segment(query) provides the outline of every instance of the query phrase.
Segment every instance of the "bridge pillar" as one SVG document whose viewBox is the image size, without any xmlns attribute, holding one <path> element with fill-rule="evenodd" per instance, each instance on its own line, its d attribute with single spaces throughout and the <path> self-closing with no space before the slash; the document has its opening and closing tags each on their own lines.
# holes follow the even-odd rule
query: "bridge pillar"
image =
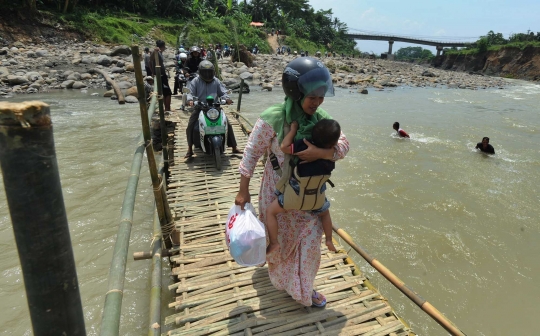
<svg viewBox="0 0 540 336">
<path fill-rule="evenodd" d="M 437 54 L 436 56 L 440 56 L 441 55 L 441 51 L 443 51 L 443 46 L 436 46 Z"/>
<path fill-rule="evenodd" d="M 387 42 L 389 43 L 388 55 L 391 55 L 392 53 L 392 47 L 394 42 L 395 41 L 391 40 Z"/>
</svg>

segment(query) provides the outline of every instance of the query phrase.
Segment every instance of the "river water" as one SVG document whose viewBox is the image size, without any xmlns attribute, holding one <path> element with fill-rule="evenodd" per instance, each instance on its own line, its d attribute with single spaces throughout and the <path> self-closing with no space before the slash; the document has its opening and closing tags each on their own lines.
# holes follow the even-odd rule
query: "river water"
<svg viewBox="0 0 540 336">
<path fill-rule="evenodd" d="M 329 191 L 333 223 L 349 232 L 357 242 L 460 327 L 467 335 L 537 335 L 535 319 L 540 313 L 540 264 L 537 259 L 540 254 L 540 209 L 540 86 L 523 82 L 514 82 L 515 86 L 500 90 L 472 90 L 403 88 L 382 92 L 372 91 L 366 96 L 339 89 L 335 98 L 327 98 L 323 106 L 340 123 L 351 144 L 349 156 L 338 163 L 333 178 L 336 188 Z M 97 335 L 99 328 L 109 266 L 130 165 L 140 130 L 139 111 L 136 105 L 118 106 L 102 98 L 71 91 L 30 97 L 51 103 L 60 172 L 77 265 L 88 335 Z M 4 194 L 0 192 L 0 245 L 3 252 L 0 258 L 0 300 L 2 335 L 29 335 L 31 329 L 19 264 Z M 148 322 L 149 261 L 128 261 L 121 331 L 122 335 L 145 335 Z M 421 335 L 447 335 L 445 331 L 375 271 L 352 250 L 353 258 L 400 315 Z M 152 196 L 147 169 L 144 165 L 139 186 L 130 252 L 147 250 L 151 240 L 152 212 Z M 254 92 L 243 96 L 242 109 L 253 122 L 265 106 L 283 99 L 282 90 L 268 93 Z M 476 152 L 473 147 L 485 136 L 489 136 L 497 154 L 489 157 Z M 391 128 L 394 121 L 399 121 L 412 139 L 398 139 Z"/>
</svg>

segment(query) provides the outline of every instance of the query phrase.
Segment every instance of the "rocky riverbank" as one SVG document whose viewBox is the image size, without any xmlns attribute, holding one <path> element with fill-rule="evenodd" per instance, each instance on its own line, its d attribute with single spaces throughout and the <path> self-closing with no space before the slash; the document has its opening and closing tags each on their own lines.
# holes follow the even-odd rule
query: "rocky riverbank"
<svg viewBox="0 0 540 336">
<path fill-rule="evenodd" d="M 100 69 L 109 73 L 126 95 L 126 102 L 136 102 L 137 92 L 135 85 L 134 67 L 130 49 L 126 46 L 106 46 L 87 42 L 66 42 L 50 44 L 39 44 L 15 42 L 9 46 L 0 48 L 0 96 L 8 96 L 21 93 L 28 94 L 60 89 L 64 90 L 85 90 L 89 88 L 110 89 L 104 79 L 98 74 L 92 73 L 92 69 Z M 508 84 L 505 79 L 452 71 L 448 71 L 407 63 L 367 59 L 353 59 L 337 57 L 321 59 L 331 71 L 336 86 L 360 93 L 367 93 L 369 89 L 383 90 L 399 86 L 418 87 L 442 87 L 466 89 L 482 89 L 496 87 L 500 88 Z M 238 83 L 242 77 L 249 85 L 261 85 L 264 90 L 272 90 L 274 86 L 280 86 L 282 69 L 295 56 L 271 55 L 256 55 L 253 66 L 249 68 L 241 62 L 234 63 L 228 59 L 220 60 L 220 67 L 224 83 L 230 87 Z M 174 75 L 174 49 L 170 48 L 165 51 L 165 65 Z M 113 91 L 104 94 L 110 97 Z"/>
</svg>

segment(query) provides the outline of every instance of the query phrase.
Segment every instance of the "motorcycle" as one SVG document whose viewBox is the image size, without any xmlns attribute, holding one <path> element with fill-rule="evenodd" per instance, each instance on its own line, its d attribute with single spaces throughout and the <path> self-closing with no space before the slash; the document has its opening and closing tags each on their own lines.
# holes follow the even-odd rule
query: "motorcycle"
<svg viewBox="0 0 540 336">
<path fill-rule="evenodd" d="M 199 148 L 206 153 L 213 156 L 217 170 L 221 170 L 222 168 L 221 156 L 225 151 L 225 143 L 227 138 L 228 126 L 228 121 L 224 111 L 223 110 L 220 105 L 225 104 L 225 100 L 219 101 L 221 100 L 214 101 L 213 96 L 208 96 L 205 102 L 201 101 L 196 101 L 194 105 L 195 109 L 200 111 L 199 116 L 198 123 L 195 125 L 193 133 L 193 143 L 197 149 Z"/>
<path fill-rule="evenodd" d="M 196 73 L 189 73 L 187 70 L 183 69 L 182 74 L 183 77 L 185 82 L 184 81 L 184 86 L 182 90 L 182 103 L 181 110 L 184 111 L 187 105 L 187 96 L 190 91 L 187 87 L 187 83 L 194 79 L 197 75 Z"/>
</svg>

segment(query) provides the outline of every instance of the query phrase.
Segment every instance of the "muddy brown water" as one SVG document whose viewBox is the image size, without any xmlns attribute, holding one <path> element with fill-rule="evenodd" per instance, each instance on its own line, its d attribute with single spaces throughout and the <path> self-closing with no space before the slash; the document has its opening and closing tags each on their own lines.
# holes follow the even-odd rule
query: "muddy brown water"
<svg viewBox="0 0 540 336">
<path fill-rule="evenodd" d="M 340 123 L 351 144 L 348 157 L 338 163 L 333 179 L 337 186 L 329 192 L 333 222 L 351 234 L 356 241 L 460 327 L 467 335 L 536 335 L 535 317 L 540 314 L 540 269 L 537 257 L 540 253 L 540 209 L 540 86 L 518 81 L 515 86 L 500 90 L 409 89 L 399 88 L 390 92 L 371 92 L 366 96 L 339 89 L 335 98 L 327 98 L 323 106 Z M 140 130 L 139 111 L 136 105 L 119 106 L 104 98 L 91 96 L 87 93 L 71 91 L 11 98 L 10 101 L 42 99 L 51 105 L 60 172 L 76 262 L 88 335 L 98 335 L 109 268 L 130 166 Z M 0 192 L 0 245 L 3 252 L 0 258 L 0 335 L 32 335 L 31 327 L 20 267 L 4 192 Z M 145 335 L 148 323 L 150 261 L 134 261 L 129 257 L 127 268 L 120 335 Z M 353 258 L 400 315 L 421 335 L 447 335 L 444 331 L 351 250 Z M 130 252 L 148 250 L 151 240 L 152 214 L 152 193 L 145 159 L 137 196 Z M 243 97 L 243 110 L 251 121 L 269 104 L 281 101 L 283 94 L 277 87 L 275 92 L 262 93 L 255 90 Z M 489 136 L 497 154 L 489 157 L 476 152 L 473 147 L 484 136 Z M 412 139 L 398 139 L 391 128 L 393 121 L 399 121 Z M 163 316 L 175 313 L 167 310 L 164 301 Z M 164 276 L 164 286 L 171 280 Z"/>
</svg>

